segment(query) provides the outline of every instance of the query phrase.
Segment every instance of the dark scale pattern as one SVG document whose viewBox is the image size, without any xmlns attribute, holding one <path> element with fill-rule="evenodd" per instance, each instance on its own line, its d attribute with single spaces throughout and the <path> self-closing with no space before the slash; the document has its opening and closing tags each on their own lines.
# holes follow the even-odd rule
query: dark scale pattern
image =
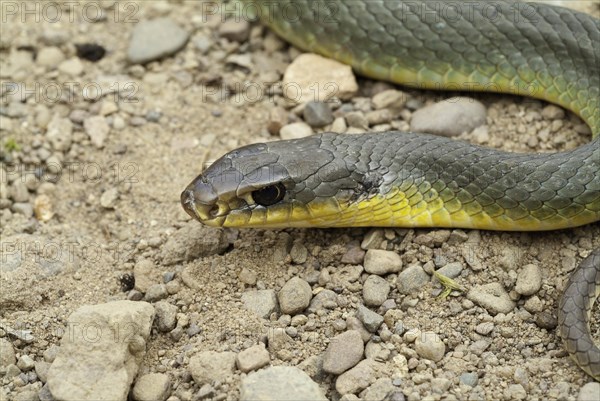
<svg viewBox="0 0 600 401">
<path fill-rule="evenodd" d="M 573 226 L 574 217 L 584 214 L 587 222 L 600 220 L 600 150 L 594 142 L 571 151 L 553 154 L 518 154 L 493 150 L 441 137 L 411 133 L 387 132 L 378 134 L 352 135 L 322 134 L 320 148 L 331 152 L 335 160 L 346 160 L 345 168 L 362 177 L 377 173 L 381 175 L 382 187 L 378 190 L 384 195 L 395 187 L 405 187 L 407 183 L 417 185 L 426 184 L 445 196 L 444 202 L 456 198 L 463 204 L 471 202 L 477 204 L 476 209 L 497 217 L 501 215 L 515 221 L 532 215 L 540 220 L 538 227 L 532 225 L 531 229 L 544 228 L 544 219 L 566 226 Z M 284 143 L 268 144 L 271 152 L 283 151 Z M 337 187 L 336 181 L 328 181 L 328 187 Z M 316 190 L 314 197 L 326 196 Z"/>
<path fill-rule="evenodd" d="M 401 194 L 411 207 L 426 202 L 434 209 L 442 207 L 450 214 L 464 212 L 473 217 L 486 215 L 506 229 L 550 229 L 573 226 L 600 220 L 600 22 L 585 14 L 555 6 L 507 1 L 481 2 L 439 1 L 383 1 L 379 0 L 336 2 L 325 1 L 253 0 L 260 5 L 262 21 L 284 38 L 299 47 L 345 62 L 364 75 L 420 88 L 496 91 L 540 98 L 563 106 L 578 114 L 590 125 L 595 139 L 589 144 L 568 152 L 553 154 L 511 154 L 434 136 L 392 132 L 364 135 L 325 134 L 303 139 L 248 146 L 224 156 L 193 182 L 182 195 L 182 202 L 188 212 L 208 224 L 223 224 L 234 214 L 238 225 L 269 225 L 269 210 L 279 210 L 289 225 L 293 210 L 298 212 L 295 223 L 302 223 L 301 216 L 311 217 L 310 206 L 319 203 L 329 205 L 324 210 L 339 210 L 372 197 Z M 595 251 L 575 272 L 560 303 L 559 330 L 568 351 L 587 373 L 600 381 L 600 352 L 591 339 L 586 319 L 600 288 L 600 251 Z M 283 182 L 288 191 L 283 201 L 267 209 L 249 205 L 243 199 L 254 189 Z M 358 210 L 360 218 L 386 217 L 385 205 L 377 204 L 370 209 Z M 393 208 L 401 202 L 400 196 L 389 196 L 388 206 Z M 298 18 L 284 18 L 284 9 L 293 10 Z M 219 216 L 210 215 L 217 205 Z"/>
<path fill-rule="evenodd" d="M 479 90 L 506 92 L 535 97 L 559 104 L 581 115 L 597 133 L 600 128 L 600 46 L 600 22 L 589 15 L 568 9 L 540 4 L 509 1 L 479 2 L 441 1 L 384 1 L 380 0 L 337 2 L 284 0 L 277 2 L 265 0 L 256 2 L 262 6 L 262 21 L 287 40 L 305 50 L 317 52 L 350 64 L 364 75 L 410 85 L 442 89 L 450 87 L 468 89 L 464 82 Z M 282 18 L 281 13 L 287 9 L 297 10 L 298 19 Z"/>
<path fill-rule="evenodd" d="M 577 269 L 571 276 L 559 304 L 558 320 L 560 333 L 567 349 L 574 359 L 579 362 L 587 373 L 598 380 L 600 376 L 600 350 L 594 344 L 589 334 L 589 327 L 587 323 L 587 317 L 591 311 L 595 299 L 600 288 L 600 250 L 596 250 L 581 263 Z"/>
</svg>

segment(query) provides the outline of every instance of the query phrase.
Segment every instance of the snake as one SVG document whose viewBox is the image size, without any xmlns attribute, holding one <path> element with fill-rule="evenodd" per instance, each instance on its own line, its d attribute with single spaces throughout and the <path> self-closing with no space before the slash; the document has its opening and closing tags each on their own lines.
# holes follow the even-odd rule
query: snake
<svg viewBox="0 0 600 401">
<path fill-rule="evenodd" d="M 343 62 L 365 77 L 421 89 L 482 91 L 522 95 L 556 104 L 580 116 L 593 132 L 591 141 L 574 149 L 551 153 L 514 153 L 474 145 L 465 141 L 422 133 L 391 131 L 361 134 L 320 133 L 305 138 L 251 144 L 229 152 L 205 169 L 181 194 L 181 203 L 188 214 L 207 226 L 248 228 L 327 227 L 437 227 L 511 231 L 541 231 L 571 228 L 600 221 L 600 21 L 585 13 L 548 4 L 507 1 L 483 2 L 461 1 L 392 1 L 370 0 L 334 1 L 246 0 L 262 23 L 295 47 Z M 574 270 L 559 301 L 557 330 L 566 350 L 580 368 L 596 380 L 600 380 L 600 349 L 594 344 L 589 325 L 590 314 L 600 291 L 600 249 L 595 249 Z"/>
</svg>

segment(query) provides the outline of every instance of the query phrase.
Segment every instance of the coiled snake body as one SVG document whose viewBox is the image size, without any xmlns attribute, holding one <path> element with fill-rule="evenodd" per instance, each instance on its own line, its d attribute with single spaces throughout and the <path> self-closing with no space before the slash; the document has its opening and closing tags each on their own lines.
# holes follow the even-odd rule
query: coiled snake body
<svg viewBox="0 0 600 401">
<path fill-rule="evenodd" d="M 423 134 L 396 132 L 356 135 L 325 133 L 306 138 L 249 145 L 226 154 L 195 179 L 180 196 L 187 213 L 207 225 L 239 227 L 349 227 L 353 226 L 452 227 L 498 230 L 547 230 L 573 227 L 600 221 L 600 21 L 586 14 L 554 6 L 503 1 L 488 3 L 449 1 L 366 1 L 330 2 L 254 0 L 262 22 L 294 45 L 347 63 L 363 75 L 410 86 L 437 89 L 444 87 L 521 94 L 555 103 L 580 115 L 592 129 L 593 141 L 574 150 L 551 154 L 517 154 L 479 147 L 459 141 Z M 600 289 L 600 250 L 595 250 L 572 275 L 559 305 L 559 331 L 567 350 L 582 369 L 597 380 L 600 376 L 600 350 L 593 344 L 587 320 Z"/>
</svg>

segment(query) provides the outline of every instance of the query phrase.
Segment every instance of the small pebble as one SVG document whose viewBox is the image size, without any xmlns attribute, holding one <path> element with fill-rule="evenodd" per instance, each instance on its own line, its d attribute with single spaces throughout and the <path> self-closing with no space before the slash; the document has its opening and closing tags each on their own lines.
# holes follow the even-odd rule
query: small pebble
<svg viewBox="0 0 600 401">
<path fill-rule="evenodd" d="M 372 102 L 375 109 L 390 109 L 399 110 L 403 108 L 406 102 L 408 96 L 403 92 L 393 89 L 389 89 L 378 93 L 372 98 Z"/>
<path fill-rule="evenodd" d="M 307 137 L 313 135 L 313 131 L 311 127 L 307 124 L 303 122 L 295 122 L 282 126 L 279 132 L 279 134 L 282 140 L 297 139 Z"/>
<path fill-rule="evenodd" d="M 467 372 L 469 373 L 464 373 L 460 375 L 459 379 L 460 383 L 471 387 L 475 387 L 478 383 L 478 377 L 477 373 L 471 372 Z"/>
<path fill-rule="evenodd" d="M 382 316 L 362 305 L 359 305 L 357 309 L 356 316 L 364 325 L 371 333 L 376 332 L 383 322 L 383 316 Z"/>
<path fill-rule="evenodd" d="M 366 305 L 369 306 L 377 307 L 381 306 L 388 296 L 391 289 L 390 284 L 384 279 L 377 275 L 370 275 L 365 281 L 363 285 L 363 298 Z"/>
<path fill-rule="evenodd" d="M 246 309 L 255 313 L 262 318 L 267 318 L 278 309 L 277 297 L 274 290 L 266 289 L 265 290 L 249 291 L 242 293 L 241 299 Z"/>
<path fill-rule="evenodd" d="M 459 135 L 465 132 L 471 132 L 473 129 L 486 123 L 486 108 L 482 103 L 472 98 L 460 97 L 455 97 L 421 108 L 413 113 L 410 123 L 410 128 L 412 132 L 426 133 L 450 137 Z"/>
<path fill-rule="evenodd" d="M 132 394 L 134 401 L 166 401 L 171 392 L 171 383 L 168 375 L 161 373 L 150 373 L 138 377 L 133 387 Z"/>
<path fill-rule="evenodd" d="M 350 66 L 345 65 L 339 62 L 311 53 L 303 53 L 294 59 L 285 72 L 283 80 L 284 95 L 288 101 L 297 104 L 306 103 L 310 101 L 325 101 L 333 97 L 344 99 L 350 99 L 358 90 L 358 86 L 354 75 Z"/>
<path fill-rule="evenodd" d="M 242 294 L 242 302 L 244 303 L 244 307 L 250 311 L 254 312 L 258 316 L 268 320 L 270 314 L 276 311 L 280 307 L 277 303 L 277 296 L 273 290 L 260 290 L 256 291 L 247 291 Z"/>
<path fill-rule="evenodd" d="M 269 353 L 265 348 L 263 344 L 257 344 L 237 354 L 236 361 L 237 366 L 240 371 L 247 373 L 253 370 L 257 370 L 269 364 L 270 362 L 270 357 Z"/>
<path fill-rule="evenodd" d="M 148 302 L 155 302 L 159 301 L 168 297 L 168 292 L 166 286 L 163 284 L 155 284 L 150 286 L 147 291 L 145 295 L 145 300 Z"/>
<path fill-rule="evenodd" d="M 364 344 L 360 332 L 354 330 L 350 330 L 338 335 L 331 340 L 323 356 L 323 371 L 338 375 L 353 367 L 363 358 L 364 348 Z"/>
<path fill-rule="evenodd" d="M 241 42 L 245 42 L 248 38 L 250 33 L 250 25 L 248 21 L 244 18 L 231 18 L 220 24 L 219 29 L 219 35 L 231 41 Z"/>
<path fill-rule="evenodd" d="M 282 313 L 292 315 L 298 314 L 308 307 L 312 298 L 312 290 L 309 284 L 305 280 L 295 277 L 286 282 L 285 284 L 278 293 L 278 300 Z"/>
<path fill-rule="evenodd" d="M 514 301 L 512 301 L 509 295 L 500 283 L 490 283 L 473 287 L 467 294 L 467 298 L 485 309 L 492 314 L 503 313 L 508 313 L 514 309 L 515 305 Z"/>
<path fill-rule="evenodd" d="M 600 400 L 600 383 L 598 382 L 591 381 L 582 386 L 577 397 L 577 401 L 596 401 Z"/>
<path fill-rule="evenodd" d="M 397 284 L 399 292 L 403 294 L 410 294 L 419 289 L 428 283 L 430 279 L 430 277 L 423 269 L 419 264 L 414 264 L 407 267 L 401 272 L 398 275 Z"/>
<path fill-rule="evenodd" d="M 542 272 L 539 266 L 532 264 L 528 264 L 523 267 L 518 273 L 515 289 L 519 294 L 527 296 L 532 295 L 536 293 L 541 289 L 542 283 Z"/>
<path fill-rule="evenodd" d="M 140 22 L 134 27 L 129 44 L 127 56 L 131 63 L 142 64 L 174 54 L 184 46 L 188 39 L 188 33 L 180 27 L 172 20 L 168 18 L 159 18 L 154 20 L 144 20 Z"/>
<path fill-rule="evenodd" d="M 319 128 L 329 124 L 333 121 L 334 117 L 328 104 L 323 102 L 310 101 L 305 105 L 303 113 L 304 120 L 312 127 Z"/>
<path fill-rule="evenodd" d="M 87 134 L 90 138 L 91 143 L 99 149 L 103 147 L 104 143 L 108 136 L 110 129 L 110 127 L 103 116 L 93 116 L 85 119 L 83 124 L 85 130 Z"/>
<path fill-rule="evenodd" d="M 445 344 L 437 334 L 432 332 L 422 332 L 417 337 L 415 341 L 415 348 L 418 355 L 424 358 L 431 360 L 435 362 L 439 362 L 443 358 L 446 351 Z"/>
<path fill-rule="evenodd" d="M 157 327 L 160 332 L 168 332 L 174 329 L 177 323 L 177 318 L 178 308 L 174 305 L 164 301 L 160 301 L 154 305 L 156 314 L 155 321 Z"/>
<path fill-rule="evenodd" d="M 368 249 L 364 258 L 364 267 L 366 272 L 382 276 L 389 273 L 396 273 L 400 271 L 402 267 L 402 261 L 400 256 L 396 252 L 376 249 Z"/>
</svg>

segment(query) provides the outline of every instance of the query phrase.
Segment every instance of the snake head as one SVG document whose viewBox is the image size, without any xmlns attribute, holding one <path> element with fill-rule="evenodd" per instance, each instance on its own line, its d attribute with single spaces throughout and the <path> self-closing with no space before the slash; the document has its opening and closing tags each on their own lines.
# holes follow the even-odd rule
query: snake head
<svg viewBox="0 0 600 401">
<path fill-rule="evenodd" d="M 329 216 L 338 214 L 342 203 L 355 197 L 357 182 L 352 172 L 353 168 L 322 145 L 322 135 L 306 138 L 249 145 L 229 152 L 215 162 L 187 186 L 181 195 L 181 202 L 186 212 L 194 218 L 207 225 L 229 227 L 262 227 L 269 228 L 319 226 L 331 226 Z"/>
</svg>

